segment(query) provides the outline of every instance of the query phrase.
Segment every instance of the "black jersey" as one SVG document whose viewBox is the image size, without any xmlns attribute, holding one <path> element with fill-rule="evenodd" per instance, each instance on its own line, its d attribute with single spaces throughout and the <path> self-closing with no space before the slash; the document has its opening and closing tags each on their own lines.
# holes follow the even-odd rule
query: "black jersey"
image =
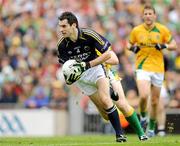
<svg viewBox="0 0 180 146">
<path fill-rule="evenodd" d="M 103 52 L 107 51 L 111 44 L 110 45 L 109 41 L 102 36 L 96 32 L 90 29 L 81 28 L 83 29 L 78 29 L 78 38 L 75 43 L 68 38 L 60 37 L 60 38 L 57 45 L 58 49 L 58 55 L 60 63 L 64 63 L 66 61 L 70 59 L 74 59 L 79 61 L 83 61 L 87 62 L 92 60 L 98 57 L 97 52 L 96 54 L 97 49 L 100 53 L 105 53 Z"/>
</svg>

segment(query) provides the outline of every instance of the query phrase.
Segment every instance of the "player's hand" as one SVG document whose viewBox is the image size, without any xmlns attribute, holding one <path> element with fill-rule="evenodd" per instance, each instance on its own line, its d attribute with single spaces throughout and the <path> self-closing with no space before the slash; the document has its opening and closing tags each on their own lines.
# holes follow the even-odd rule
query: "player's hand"
<svg viewBox="0 0 180 146">
<path fill-rule="evenodd" d="M 157 43 L 155 46 L 156 49 L 160 51 L 160 50 L 168 48 L 167 44 L 161 44 Z"/>
<path fill-rule="evenodd" d="M 136 54 L 140 51 L 140 47 L 136 45 L 132 46 L 131 46 L 129 50 L 135 53 Z"/>
<path fill-rule="evenodd" d="M 81 76 L 76 74 L 71 74 L 68 79 L 65 75 L 64 77 L 66 82 L 66 84 L 70 85 L 77 81 Z"/>
<path fill-rule="evenodd" d="M 78 60 L 76 64 L 73 65 L 80 68 L 82 73 L 88 69 L 91 68 L 90 63 L 88 62 L 78 62 Z"/>
</svg>

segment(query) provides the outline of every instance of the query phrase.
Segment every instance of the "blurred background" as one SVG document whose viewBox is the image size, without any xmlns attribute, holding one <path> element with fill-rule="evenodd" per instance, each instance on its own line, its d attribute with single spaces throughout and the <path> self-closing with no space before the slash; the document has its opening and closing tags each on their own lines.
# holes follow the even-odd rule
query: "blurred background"
<svg viewBox="0 0 180 146">
<path fill-rule="evenodd" d="M 79 90 L 73 86 L 69 87 L 65 85 L 61 71 L 61 67 L 58 62 L 56 46 L 58 40 L 57 31 L 58 16 L 64 11 L 71 11 L 77 15 L 81 27 L 89 27 L 95 30 L 99 33 L 104 36 L 112 43 L 113 49 L 118 56 L 120 63 L 117 67 L 120 75 L 125 93 L 130 104 L 138 110 L 138 105 L 139 99 L 136 84 L 134 78 L 134 55 L 126 49 L 129 34 L 132 28 L 142 22 L 141 17 L 142 9 L 145 2 L 151 2 L 154 6 L 158 15 L 158 21 L 164 24 L 171 30 L 172 34 L 178 45 L 178 49 L 172 52 L 168 51 L 163 52 L 166 65 L 166 72 L 164 85 L 161 95 L 163 103 L 166 107 L 167 119 L 167 125 L 170 125 L 169 132 L 180 133 L 180 127 L 176 124 L 180 118 L 180 25 L 180 0 L 0 0 L 0 136 L 16 135 L 41 136 L 68 135 L 88 133 L 111 133 L 112 129 L 109 125 L 101 119 L 96 109 L 89 100 L 89 98 L 81 94 Z M 125 128 L 128 130 L 128 126 Z"/>
</svg>

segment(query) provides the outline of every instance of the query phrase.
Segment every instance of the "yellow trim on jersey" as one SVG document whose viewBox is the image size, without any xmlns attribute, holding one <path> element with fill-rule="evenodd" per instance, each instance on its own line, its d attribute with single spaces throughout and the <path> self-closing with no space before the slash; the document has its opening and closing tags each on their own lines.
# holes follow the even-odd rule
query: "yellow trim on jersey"
<svg viewBox="0 0 180 146">
<path fill-rule="evenodd" d="M 111 68 L 111 65 L 107 64 L 104 65 L 107 70 Z M 95 50 L 98 56 L 100 56 L 102 53 L 96 49 L 97 50 Z M 108 50 L 112 50 L 112 48 L 113 47 L 109 46 Z"/>
<path fill-rule="evenodd" d="M 84 34 L 90 35 L 92 37 L 96 40 L 102 45 L 104 45 L 104 43 L 105 43 L 99 35 L 93 31 L 89 29 L 83 29 Z"/>
<path fill-rule="evenodd" d="M 85 40 L 87 39 L 81 36 L 78 38 Z"/>
<path fill-rule="evenodd" d="M 59 44 L 65 39 L 63 38 L 65 37 L 61 36 L 58 41 L 57 46 L 59 46 Z"/>
<path fill-rule="evenodd" d="M 98 50 L 96 49 L 95 49 L 96 52 L 99 57 L 102 53 Z M 108 49 L 107 51 L 113 50 L 112 49 L 112 47 L 110 45 Z"/>
</svg>

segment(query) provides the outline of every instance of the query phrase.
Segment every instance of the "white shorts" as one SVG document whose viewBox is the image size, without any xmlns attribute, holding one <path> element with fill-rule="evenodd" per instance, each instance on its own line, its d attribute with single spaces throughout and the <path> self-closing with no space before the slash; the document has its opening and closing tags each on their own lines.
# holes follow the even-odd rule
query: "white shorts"
<svg viewBox="0 0 180 146">
<path fill-rule="evenodd" d="M 103 78 L 107 77 L 106 76 L 106 74 L 104 69 L 102 65 L 98 65 L 98 66 L 93 67 L 89 69 L 84 72 L 79 80 L 75 82 L 75 84 L 83 93 L 84 94 L 89 96 L 90 95 L 94 94 L 97 90 L 96 82 L 100 79 Z"/>
<path fill-rule="evenodd" d="M 162 87 L 163 82 L 164 78 L 164 73 L 160 73 L 150 72 L 142 70 L 138 70 L 140 69 L 136 70 L 136 76 L 137 80 L 147 80 L 151 82 L 152 85 L 153 83 L 153 85 L 158 87 Z"/>
</svg>

